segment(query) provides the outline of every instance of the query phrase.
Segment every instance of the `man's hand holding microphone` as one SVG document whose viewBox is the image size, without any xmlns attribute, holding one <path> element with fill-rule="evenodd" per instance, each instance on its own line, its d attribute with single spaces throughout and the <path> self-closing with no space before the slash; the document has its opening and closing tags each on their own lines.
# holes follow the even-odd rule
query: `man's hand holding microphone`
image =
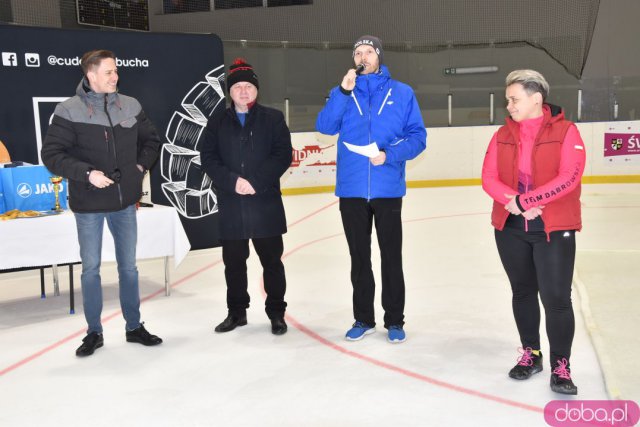
<svg viewBox="0 0 640 427">
<path fill-rule="evenodd" d="M 343 78 L 341 86 L 345 91 L 352 91 L 355 87 L 356 81 L 356 77 L 362 73 L 367 66 L 363 63 L 359 63 L 356 68 L 349 69 Z"/>
</svg>

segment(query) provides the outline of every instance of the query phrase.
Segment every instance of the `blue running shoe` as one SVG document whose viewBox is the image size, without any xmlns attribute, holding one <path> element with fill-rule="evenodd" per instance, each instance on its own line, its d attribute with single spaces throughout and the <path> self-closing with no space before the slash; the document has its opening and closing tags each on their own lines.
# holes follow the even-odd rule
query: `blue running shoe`
<svg viewBox="0 0 640 427">
<path fill-rule="evenodd" d="M 387 340 L 391 343 L 401 343 L 405 341 L 406 341 L 406 335 L 401 325 L 391 325 L 388 329 L 388 335 Z"/>
<path fill-rule="evenodd" d="M 361 340 L 364 336 L 375 332 L 375 327 L 370 326 L 362 322 L 356 321 L 353 325 L 351 329 L 347 331 L 345 338 L 349 341 L 354 341 Z"/>
</svg>

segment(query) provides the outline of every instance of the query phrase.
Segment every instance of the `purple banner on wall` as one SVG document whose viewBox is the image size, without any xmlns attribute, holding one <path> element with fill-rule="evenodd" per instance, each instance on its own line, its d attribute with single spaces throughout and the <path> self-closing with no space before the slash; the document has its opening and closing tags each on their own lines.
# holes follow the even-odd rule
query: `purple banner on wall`
<svg viewBox="0 0 640 427">
<path fill-rule="evenodd" d="M 640 133 L 605 133 L 604 150 L 604 157 L 617 156 L 640 155 Z"/>
</svg>

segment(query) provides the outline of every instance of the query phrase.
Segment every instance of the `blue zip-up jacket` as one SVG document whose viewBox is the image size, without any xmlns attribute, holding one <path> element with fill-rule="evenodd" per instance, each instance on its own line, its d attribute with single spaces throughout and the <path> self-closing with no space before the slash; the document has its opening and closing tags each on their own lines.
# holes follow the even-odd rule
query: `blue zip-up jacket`
<svg viewBox="0 0 640 427">
<path fill-rule="evenodd" d="M 408 85 L 392 79 L 386 66 L 382 65 L 378 74 L 359 75 L 356 80 L 356 86 L 350 95 L 345 95 L 339 86 L 332 89 L 329 99 L 317 118 L 316 127 L 320 133 L 331 135 L 339 133 L 338 140 L 336 189 L 335 194 L 339 197 L 355 197 L 368 199 L 401 197 L 406 194 L 405 163 L 419 155 L 426 147 L 426 131 L 418 104 L 413 91 Z M 361 146 L 376 142 L 379 148 L 387 153 L 384 165 L 373 166 L 368 157 L 349 151 L 344 142 Z"/>
</svg>

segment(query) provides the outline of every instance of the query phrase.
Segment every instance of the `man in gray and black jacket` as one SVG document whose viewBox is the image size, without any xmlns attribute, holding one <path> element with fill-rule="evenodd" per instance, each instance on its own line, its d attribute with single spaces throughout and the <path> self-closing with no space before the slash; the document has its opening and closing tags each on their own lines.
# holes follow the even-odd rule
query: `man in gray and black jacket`
<svg viewBox="0 0 640 427">
<path fill-rule="evenodd" d="M 121 307 L 126 323 L 126 339 L 130 342 L 137 342 L 148 346 L 162 343 L 162 339 L 148 332 L 140 320 L 140 302 L 136 261 L 137 225 L 135 204 L 141 197 L 143 176 L 157 158 L 160 142 L 156 131 L 137 100 L 117 93 L 118 74 L 114 53 L 106 50 L 94 50 L 83 55 L 81 62 L 84 77 L 76 89 L 76 95 L 57 106 L 43 145 L 41 155 L 43 162 L 51 172 L 69 180 L 69 204 L 75 215 L 82 263 L 81 277 L 84 313 L 88 324 L 87 335 L 76 352 L 76 356 L 87 356 L 103 345 L 101 318 L 102 298 L 100 271 L 103 227 L 106 220 L 114 239 L 118 267 Z"/>
</svg>

